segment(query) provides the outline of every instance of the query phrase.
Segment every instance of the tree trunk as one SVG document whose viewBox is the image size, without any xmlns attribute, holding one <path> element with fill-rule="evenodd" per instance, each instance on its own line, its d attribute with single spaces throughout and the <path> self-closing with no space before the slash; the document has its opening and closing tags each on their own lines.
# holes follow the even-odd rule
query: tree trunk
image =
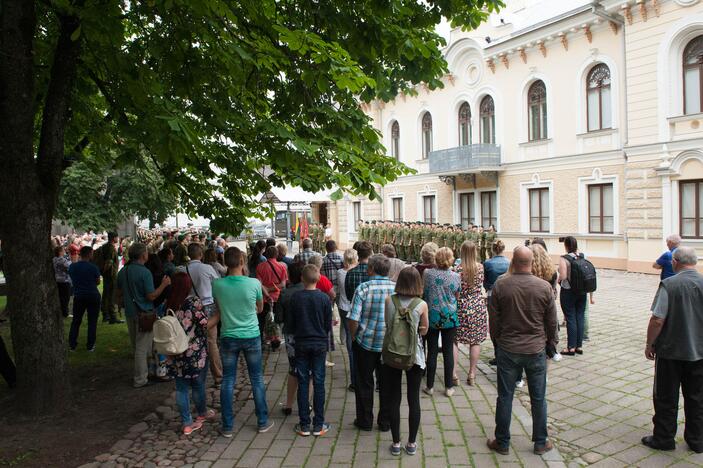
<svg viewBox="0 0 703 468">
<path fill-rule="evenodd" d="M 7 307 L 10 313 L 13 346 L 18 373 L 17 402 L 25 413 L 41 415 L 62 410 L 69 401 L 70 388 L 63 325 L 51 260 L 52 256 L 50 245 L 51 223 L 57 200 L 64 152 L 64 135 L 69 116 L 68 111 L 80 47 L 79 41 L 70 38 L 79 25 L 78 17 L 59 16 L 60 30 L 56 45 L 49 84 L 43 108 L 41 132 L 36 158 L 34 148 L 36 107 L 35 100 L 35 79 L 33 43 L 36 26 L 35 2 L 31 0 L 3 0 L 0 10 L 0 91 L 0 236 L 3 242 L 4 270 L 7 277 L 8 295 Z"/>
<path fill-rule="evenodd" d="M 43 206 L 41 194 L 35 189 L 42 189 L 36 180 L 29 184 L 25 175 L 19 191 L 18 183 L 6 188 L 14 193 L 18 204 L 24 208 L 13 213 L 4 204 L 0 209 L 0 220 L 13 222 L 13 229 L 6 229 L 3 239 L 4 265 L 8 288 L 7 306 L 10 313 L 12 340 L 18 373 L 17 404 L 26 412 L 33 415 L 41 415 L 62 410 L 69 402 L 70 383 L 66 357 L 67 350 L 64 341 L 64 329 L 51 260 L 50 235 L 51 217 Z"/>
</svg>

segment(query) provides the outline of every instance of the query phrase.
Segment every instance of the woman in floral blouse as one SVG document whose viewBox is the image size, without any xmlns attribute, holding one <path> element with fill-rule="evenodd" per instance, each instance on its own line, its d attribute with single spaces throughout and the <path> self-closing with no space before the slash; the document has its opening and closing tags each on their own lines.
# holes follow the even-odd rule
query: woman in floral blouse
<svg viewBox="0 0 703 468">
<path fill-rule="evenodd" d="M 195 296 L 187 298 L 192 284 L 189 275 L 183 272 L 178 272 L 173 278 L 171 292 L 167 302 L 167 308 L 173 310 L 189 339 L 188 349 L 180 355 L 168 357 L 169 376 L 175 377 L 176 387 L 176 398 L 182 418 L 183 434 L 189 435 L 194 431 L 200 429 L 205 421 L 214 419 L 216 412 L 207 409 L 205 385 L 208 366 L 207 338 L 208 332 L 208 317 L 199 299 Z M 198 414 L 194 421 L 190 412 L 190 403 L 189 392 L 192 388 L 193 398 Z"/>
<path fill-rule="evenodd" d="M 448 398 L 454 394 L 454 344 L 456 329 L 459 324 L 457 313 L 457 303 L 458 295 L 461 289 L 461 277 L 450 269 L 454 262 L 454 257 L 451 249 L 444 247 L 439 249 L 435 257 L 436 268 L 424 270 L 424 294 L 423 298 L 429 307 L 429 329 L 427 335 L 428 352 L 426 377 L 427 385 L 423 390 L 427 395 L 432 395 L 439 348 L 438 341 L 441 333 L 444 365 L 444 375 L 445 393 Z"/>
</svg>

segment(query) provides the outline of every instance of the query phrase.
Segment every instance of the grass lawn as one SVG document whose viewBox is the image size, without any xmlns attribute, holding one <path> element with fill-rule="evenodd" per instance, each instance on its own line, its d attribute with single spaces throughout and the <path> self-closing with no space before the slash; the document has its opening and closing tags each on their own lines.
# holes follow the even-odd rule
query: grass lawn
<svg viewBox="0 0 703 468">
<path fill-rule="evenodd" d="M 68 358 L 69 366 L 80 373 L 84 367 L 87 371 L 98 363 L 104 364 L 114 360 L 127 360 L 131 358 L 131 352 L 128 332 L 126 324 L 118 324 L 112 325 L 102 322 L 101 316 L 98 321 L 96 351 L 92 353 L 86 352 L 87 330 L 87 315 L 84 315 L 82 322 L 78 340 L 78 347 L 76 352 L 68 352 Z M 0 325 L 0 332 L 11 356 L 13 355 L 9 321 Z M 67 317 L 64 321 L 64 326 L 66 349 L 68 349 L 68 335 L 72 319 Z M 0 296 L 0 311 L 4 310 L 6 303 L 6 296 Z M 8 388 L 0 383 L 0 398 Z M 102 286 L 98 288 L 102 291 Z"/>
</svg>

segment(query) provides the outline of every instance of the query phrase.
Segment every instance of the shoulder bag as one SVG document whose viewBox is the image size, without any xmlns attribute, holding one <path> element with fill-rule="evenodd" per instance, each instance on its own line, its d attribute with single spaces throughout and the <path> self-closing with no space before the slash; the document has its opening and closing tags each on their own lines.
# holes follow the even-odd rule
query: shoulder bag
<svg viewBox="0 0 703 468">
<path fill-rule="evenodd" d="M 138 327 L 138 331 L 146 333 L 152 332 L 154 323 L 156 321 L 157 317 L 153 310 L 146 310 L 142 309 L 136 300 L 136 296 L 131 283 L 129 280 L 129 266 L 125 266 L 125 271 L 126 279 L 132 302 L 137 311 Z"/>
</svg>

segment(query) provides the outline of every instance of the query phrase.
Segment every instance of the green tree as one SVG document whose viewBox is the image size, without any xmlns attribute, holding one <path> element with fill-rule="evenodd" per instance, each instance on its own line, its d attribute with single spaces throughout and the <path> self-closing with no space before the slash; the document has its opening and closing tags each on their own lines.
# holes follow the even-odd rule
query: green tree
<svg viewBox="0 0 703 468">
<path fill-rule="evenodd" d="M 177 210 L 179 195 L 150 160 L 119 168 L 111 161 L 105 164 L 94 159 L 85 159 L 74 163 L 64 172 L 61 182 L 59 200 L 55 217 L 75 228 L 86 230 L 112 230 L 131 216 L 149 220 L 151 224 L 162 223 Z"/>
<path fill-rule="evenodd" d="M 441 77 L 448 69 L 439 49 L 445 42 L 434 31 L 443 16 L 457 26 L 476 27 L 500 0 L 408 0 L 315 2 L 308 0 L 1 0 L 0 13 L 0 234 L 5 248 L 13 342 L 18 367 L 19 403 L 31 414 L 62 408 L 69 393 L 60 314 L 50 262 L 49 235 L 67 159 L 98 159 L 114 154 L 126 166 L 146 155 L 182 195 L 181 209 L 211 218 L 213 229 L 236 232 L 256 209 L 256 197 L 273 186 L 295 185 L 311 191 L 338 186 L 355 193 L 376 194 L 373 188 L 409 171 L 385 155 L 378 135 L 359 106 L 359 101 L 388 100 L 424 81 L 431 89 L 442 85 Z"/>
</svg>

